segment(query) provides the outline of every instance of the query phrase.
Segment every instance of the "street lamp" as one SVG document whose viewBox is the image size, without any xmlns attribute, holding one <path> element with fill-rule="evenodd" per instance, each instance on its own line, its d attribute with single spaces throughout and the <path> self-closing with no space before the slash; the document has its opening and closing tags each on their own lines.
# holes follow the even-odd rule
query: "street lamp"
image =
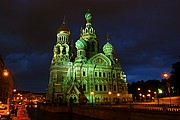
<svg viewBox="0 0 180 120">
<path fill-rule="evenodd" d="M 117 93 L 117 104 L 119 104 L 120 100 L 119 98 L 120 94 L 121 93 Z"/>
<path fill-rule="evenodd" d="M 93 105 L 93 98 L 94 92 L 91 92 L 92 98 L 92 107 Z"/>
<path fill-rule="evenodd" d="M 158 104 L 159 106 L 159 94 L 162 94 L 163 93 L 162 89 L 159 89 L 158 87 L 158 95 L 157 93 Z"/>
<path fill-rule="evenodd" d="M 13 100 L 15 100 L 15 94 L 17 91 L 18 90 L 14 88 L 13 91 Z"/>
<path fill-rule="evenodd" d="M 9 74 L 7 70 L 4 70 L 3 73 L 4 76 L 8 76 Z"/>
<path fill-rule="evenodd" d="M 168 74 L 167 73 L 163 73 L 163 76 L 165 79 L 168 78 Z"/>
<path fill-rule="evenodd" d="M 15 89 L 13 89 L 14 94 L 17 90 Z"/>
<path fill-rule="evenodd" d="M 171 106 L 171 102 L 170 91 L 170 83 L 168 79 L 169 76 L 168 73 L 163 73 L 164 80 L 165 80 L 168 91 L 169 98 L 170 102 L 170 106 Z"/>
<path fill-rule="evenodd" d="M 142 95 L 142 101 L 146 100 L 145 99 L 145 95 Z"/>
<path fill-rule="evenodd" d="M 140 92 L 141 88 L 139 87 L 137 88 L 138 92 L 138 93 L 136 94 L 140 94 Z M 141 96 L 139 95 L 139 99 L 141 102 Z M 135 96 L 135 100 L 136 102 L 136 97 L 138 97 L 138 96 Z"/>
<path fill-rule="evenodd" d="M 110 108 L 111 106 L 111 94 L 112 94 L 110 90 L 108 93 L 110 97 Z"/>
<path fill-rule="evenodd" d="M 147 94 L 148 98 L 149 96 L 149 101 L 151 101 L 151 94 Z"/>
<path fill-rule="evenodd" d="M 151 101 L 151 90 L 149 88 L 147 96 L 149 97 L 149 101 Z"/>
<path fill-rule="evenodd" d="M 140 101 L 141 103 L 141 98 L 142 94 L 140 92 L 139 97 L 140 97 Z"/>
<path fill-rule="evenodd" d="M 157 97 L 157 92 L 155 90 L 154 94 L 154 98 L 153 100 L 155 103 L 155 101 Z"/>
</svg>

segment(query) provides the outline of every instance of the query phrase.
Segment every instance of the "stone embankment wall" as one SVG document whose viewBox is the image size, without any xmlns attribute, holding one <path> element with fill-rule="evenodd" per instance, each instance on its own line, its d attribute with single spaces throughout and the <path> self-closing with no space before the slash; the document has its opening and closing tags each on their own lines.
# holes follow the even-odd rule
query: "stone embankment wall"
<svg viewBox="0 0 180 120">
<path fill-rule="evenodd" d="M 167 112 L 160 111 L 156 111 L 132 110 L 125 108 L 117 108 L 103 107 L 81 106 L 71 107 L 63 106 L 65 107 L 55 106 L 47 106 L 43 105 L 45 106 L 40 106 L 40 109 L 45 110 L 51 112 L 66 112 L 73 113 L 81 115 L 86 116 L 103 119 L 106 120 L 142 120 L 180 120 L 180 112 L 173 112 L 165 111 Z"/>
<path fill-rule="evenodd" d="M 87 107 L 76 107 L 74 108 L 73 109 L 73 113 L 74 113 L 87 116 L 103 119 L 110 120 L 142 120 L 180 120 L 180 112 L 174 112 L 176 113 L 171 112 L 153 111 L 142 111 L 144 110 L 132 111 L 127 109 L 123 109 L 105 108 Z"/>
</svg>

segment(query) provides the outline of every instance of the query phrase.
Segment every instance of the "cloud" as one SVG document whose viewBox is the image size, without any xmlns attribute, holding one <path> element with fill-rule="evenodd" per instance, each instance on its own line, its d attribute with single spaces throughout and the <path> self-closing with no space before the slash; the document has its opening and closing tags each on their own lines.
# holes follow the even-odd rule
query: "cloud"
<svg viewBox="0 0 180 120">
<path fill-rule="evenodd" d="M 19 89 L 31 88 L 31 86 L 36 84 L 37 89 L 33 90 L 32 88 L 31 91 L 44 91 L 46 86 L 42 86 L 46 83 L 46 84 L 48 83 L 49 75 L 49 67 L 51 60 L 50 58 L 52 57 L 51 54 L 47 53 L 30 53 L 32 54 L 24 53 L 14 53 L 16 54 L 11 54 L 7 56 L 5 60 L 6 64 L 7 67 L 10 68 L 11 71 L 14 77 L 15 82 L 15 86 Z M 41 85 L 38 85 L 39 84 Z"/>
<path fill-rule="evenodd" d="M 93 16 L 92 21 L 93 27 L 94 27 L 99 38 L 101 48 L 106 42 L 106 33 L 109 33 L 110 37 L 110 42 L 114 45 L 115 51 L 123 68 L 127 75 L 127 81 L 133 81 L 141 79 L 148 79 L 152 77 L 159 79 L 161 78 L 160 73 L 166 71 L 170 72 L 172 64 L 178 60 L 180 48 L 179 47 L 180 42 L 179 39 L 180 26 L 179 7 L 180 3 L 179 0 L 174 0 L 170 2 L 166 0 L 161 1 L 153 0 L 146 1 L 142 0 L 97 0 L 88 0 L 84 1 L 80 0 L 73 1 L 55 0 L 51 1 L 47 0 L 8 0 L 4 1 L 0 1 L 0 52 L 4 57 L 6 65 L 13 73 L 16 85 L 20 86 L 22 88 L 34 91 L 42 91 L 47 87 L 49 76 L 49 71 L 48 71 L 53 52 L 53 46 L 56 42 L 56 35 L 57 29 L 61 26 L 64 15 L 66 17 L 67 25 L 71 31 L 71 35 L 70 40 L 76 41 L 79 37 L 81 27 L 85 28 L 85 20 L 84 15 L 89 8 Z M 24 80 L 23 85 L 19 85 Z"/>
</svg>

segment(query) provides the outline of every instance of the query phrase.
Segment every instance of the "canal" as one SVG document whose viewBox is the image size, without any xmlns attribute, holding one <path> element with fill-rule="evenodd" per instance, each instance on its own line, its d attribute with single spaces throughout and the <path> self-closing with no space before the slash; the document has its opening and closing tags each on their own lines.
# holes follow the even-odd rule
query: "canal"
<svg viewBox="0 0 180 120">
<path fill-rule="evenodd" d="M 90 117 L 78 115 L 77 114 L 63 113 L 50 113 L 46 111 L 43 111 L 37 108 L 28 108 L 27 111 L 28 109 L 29 118 L 31 118 L 31 120 L 101 120 L 99 119 Z"/>
</svg>

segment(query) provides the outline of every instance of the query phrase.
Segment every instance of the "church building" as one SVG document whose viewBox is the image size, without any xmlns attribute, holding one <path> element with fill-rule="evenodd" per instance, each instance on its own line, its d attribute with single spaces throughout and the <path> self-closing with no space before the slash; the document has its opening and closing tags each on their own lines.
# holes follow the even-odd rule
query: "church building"
<svg viewBox="0 0 180 120">
<path fill-rule="evenodd" d="M 107 43 L 103 47 L 103 53 L 99 52 L 99 43 L 98 38 L 94 29 L 91 22 L 92 16 L 90 12 L 85 13 L 86 25 L 84 29 L 82 28 L 80 32 L 80 37 L 75 43 L 76 50 L 75 48 L 73 51 L 73 47 L 70 41 L 70 31 L 66 25 L 64 20 L 62 26 L 58 29 L 57 34 L 57 41 L 53 49 L 54 54 L 50 66 L 50 74 L 48 87 L 46 91 L 46 100 L 51 103 L 67 103 L 72 100 L 74 104 L 75 103 L 85 104 L 88 103 L 100 104 L 113 103 L 127 102 L 132 100 L 132 94 L 128 94 L 128 89 L 126 80 L 126 76 L 121 67 L 120 64 L 114 54 L 114 49 L 111 43 L 107 39 Z"/>
</svg>

